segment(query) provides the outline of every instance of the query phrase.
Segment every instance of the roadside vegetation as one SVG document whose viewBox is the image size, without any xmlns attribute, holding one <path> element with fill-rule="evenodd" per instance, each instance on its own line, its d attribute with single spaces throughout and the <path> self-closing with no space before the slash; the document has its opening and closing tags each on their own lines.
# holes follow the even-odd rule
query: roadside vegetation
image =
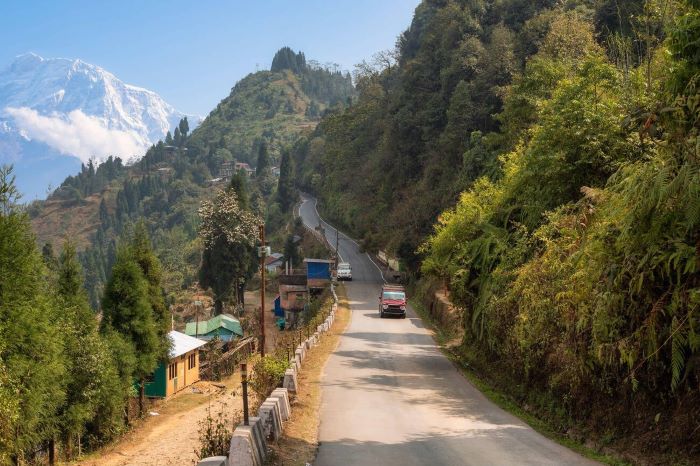
<svg viewBox="0 0 700 466">
<path fill-rule="evenodd" d="M 395 48 L 356 69 L 357 100 L 351 108 L 327 114 L 312 134 L 296 143 L 292 152 L 302 187 L 316 194 L 325 215 L 363 239 L 367 251 L 382 249 L 400 257 L 411 282 L 425 289 L 445 288 L 460 312 L 464 336 L 459 356 L 528 410 L 570 436 L 625 451 L 633 462 L 696 462 L 700 456 L 700 332 L 700 249 L 700 180 L 697 147 L 700 9 L 695 1 L 467 2 L 423 2 Z"/>
</svg>

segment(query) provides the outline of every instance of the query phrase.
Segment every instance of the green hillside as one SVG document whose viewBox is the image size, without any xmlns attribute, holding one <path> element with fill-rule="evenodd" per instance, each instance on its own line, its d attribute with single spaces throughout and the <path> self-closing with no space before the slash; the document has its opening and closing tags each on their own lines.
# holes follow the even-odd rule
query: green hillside
<svg viewBox="0 0 700 466">
<path fill-rule="evenodd" d="M 203 200 L 211 197 L 216 188 L 225 186 L 212 180 L 219 178 L 222 164 L 226 162 L 247 162 L 254 168 L 262 145 L 268 151 L 271 166 L 279 164 L 281 148 L 298 138 L 302 132 L 313 130 L 323 112 L 330 108 L 341 107 L 354 92 L 350 77 L 339 72 L 307 65 L 302 54 L 291 54 L 295 59 L 294 64 L 279 64 L 279 56 L 286 56 L 292 51 L 283 47 L 275 57 L 276 71 L 261 71 L 244 77 L 192 133 L 185 122 L 163 141 L 151 147 L 143 158 L 131 166 L 125 166 L 120 159 L 111 159 L 98 166 L 84 166 L 82 172 L 69 178 L 45 201 L 32 204 L 29 209 L 33 227 L 41 244 L 49 243 L 58 251 L 66 237 L 77 244 L 86 275 L 86 286 L 93 306 L 98 306 L 103 286 L 116 256 L 118 238 L 130 224 L 142 218 L 146 221 L 163 267 L 166 292 L 172 299 L 195 282 L 202 246 L 196 238 L 199 219 L 197 211 Z M 253 203 L 260 214 L 268 215 L 265 199 L 272 194 L 276 181 L 267 174 L 268 179 L 260 184 L 262 192 L 252 189 Z"/>
<path fill-rule="evenodd" d="M 400 257 L 419 296 L 430 299 L 437 288 L 447 290 L 460 315 L 465 339 L 455 351 L 464 362 L 526 409 L 547 420 L 560 433 L 627 451 L 634 462 L 642 456 L 652 464 L 696 464 L 700 450 L 700 363 L 700 167 L 697 160 L 700 9 L 695 1 L 466 1 L 423 1 L 396 47 L 360 67 L 356 80 L 359 95 L 352 107 L 327 114 L 312 133 L 295 144 L 293 153 L 301 187 L 317 194 L 323 212 L 362 239 L 367 250 L 384 249 Z"/>
</svg>

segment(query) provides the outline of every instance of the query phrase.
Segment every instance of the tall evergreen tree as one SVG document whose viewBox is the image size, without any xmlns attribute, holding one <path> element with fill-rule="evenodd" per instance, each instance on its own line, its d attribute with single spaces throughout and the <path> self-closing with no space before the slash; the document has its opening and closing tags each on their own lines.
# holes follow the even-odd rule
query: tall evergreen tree
<svg viewBox="0 0 700 466">
<path fill-rule="evenodd" d="M 49 298 L 44 264 L 36 244 L 27 215 L 16 204 L 17 196 L 11 169 L 4 167 L 0 169 L 0 358 L 2 365 L 0 376 L 12 383 L 14 400 L 8 403 L 0 398 L 0 408 L 10 406 L 10 417 L 0 421 L 0 444 L 14 461 L 19 461 L 26 452 L 31 452 L 56 435 L 59 426 L 56 414 L 66 396 L 62 382 L 65 372 L 62 351 L 63 336 L 57 324 L 57 313 Z M 0 391 L 1 396 L 5 386 Z"/>
<path fill-rule="evenodd" d="M 145 380 L 155 369 L 161 356 L 162 346 L 159 340 L 159 332 L 151 306 L 148 281 L 145 277 L 139 264 L 130 249 L 126 247 L 122 247 L 119 252 L 109 280 L 106 286 L 102 303 L 103 314 L 102 323 L 103 332 L 107 333 L 113 330 L 118 333 L 129 343 L 135 362 L 134 371 L 132 377 L 139 381 L 141 391 L 140 402 L 140 410 L 143 414 L 143 397 Z"/>
<path fill-rule="evenodd" d="M 188 121 L 186 115 L 184 118 L 180 120 L 178 128 L 183 138 L 186 138 L 188 134 L 189 130 L 189 126 Z"/>
<path fill-rule="evenodd" d="M 67 240 L 58 261 L 55 300 L 57 305 L 62 311 L 58 319 L 64 336 L 64 351 L 67 374 L 65 381 L 66 398 L 59 412 L 59 418 L 69 458 L 76 444 L 85 432 L 87 424 L 94 421 L 100 406 L 108 401 L 110 392 L 118 388 L 118 374 L 115 363 L 106 342 L 98 332 L 97 320 L 89 305 L 88 297 L 83 285 L 83 275 L 73 244 Z M 116 422 L 122 418 L 117 416 Z"/>
<path fill-rule="evenodd" d="M 256 177 L 262 177 L 266 172 L 269 167 L 270 162 L 267 144 L 265 141 L 261 141 L 259 145 L 258 150 L 256 170 Z"/>
<path fill-rule="evenodd" d="M 293 179 L 293 162 L 289 150 L 285 149 L 282 153 L 280 164 L 280 174 L 278 182 L 277 196 L 277 200 L 283 211 L 287 211 L 294 202 L 295 200 L 295 193 Z"/>
</svg>

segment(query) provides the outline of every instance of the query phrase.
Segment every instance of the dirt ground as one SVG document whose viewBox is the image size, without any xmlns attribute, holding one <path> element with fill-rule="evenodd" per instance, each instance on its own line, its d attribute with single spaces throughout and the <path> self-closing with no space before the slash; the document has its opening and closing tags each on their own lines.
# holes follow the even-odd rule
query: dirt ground
<svg viewBox="0 0 700 466">
<path fill-rule="evenodd" d="M 210 411 L 215 416 L 222 410 L 232 415 L 242 410 L 240 374 L 236 373 L 220 382 L 227 388 L 223 389 L 204 381 L 194 384 L 195 392 L 190 386 L 170 399 L 158 403 L 150 411 L 158 415 L 147 415 L 145 419 L 136 421 L 130 432 L 117 442 L 89 455 L 77 462 L 65 463 L 71 466 L 136 466 L 191 465 L 196 464 L 197 458 L 195 451 L 199 445 L 199 422 L 205 419 Z M 266 341 L 266 348 L 269 353 L 273 350 L 279 334 L 271 308 L 275 296 L 269 293 L 265 296 L 268 310 L 265 315 Z M 259 307 L 259 292 L 246 292 L 246 312 Z"/>
<path fill-rule="evenodd" d="M 193 386 L 203 393 L 193 393 L 189 387 L 150 411 L 159 413 L 157 416 L 149 415 L 141 421 L 120 441 L 101 450 L 78 462 L 69 463 L 76 466 L 132 466 L 193 465 L 197 459 L 195 452 L 199 445 L 199 421 L 205 419 L 210 409 L 213 416 L 223 409 L 231 414 L 242 409 L 242 402 L 239 372 L 220 382 L 227 387 L 223 390 L 207 382 L 199 382 Z"/>
<path fill-rule="evenodd" d="M 342 285 L 338 290 L 340 301 L 333 326 L 322 338 L 320 344 L 310 349 L 304 361 L 303 366 L 298 378 L 299 389 L 292 401 L 292 412 L 291 419 L 285 424 L 283 435 L 278 442 L 268 444 L 272 450 L 268 464 L 274 466 L 303 466 L 314 461 L 318 447 L 319 417 L 319 410 L 322 396 L 320 383 L 324 367 L 328 358 L 338 345 L 340 337 L 350 321 L 349 307 Z"/>
</svg>

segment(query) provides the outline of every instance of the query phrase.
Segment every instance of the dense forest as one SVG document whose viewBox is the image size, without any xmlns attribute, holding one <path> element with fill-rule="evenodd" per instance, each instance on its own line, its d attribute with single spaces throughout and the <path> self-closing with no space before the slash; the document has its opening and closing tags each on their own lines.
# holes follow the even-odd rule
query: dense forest
<svg viewBox="0 0 700 466">
<path fill-rule="evenodd" d="M 697 143 L 700 18 L 697 1 L 487 1 L 427 0 L 417 8 L 410 28 L 398 38 L 396 48 L 358 66 L 354 77 L 359 95 L 350 108 L 329 112 L 312 134 L 297 141 L 292 150 L 300 186 L 318 195 L 324 213 L 362 239 L 367 250 L 385 249 L 398 255 L 422 294 L 444 286 L 461 312 L 465 334 L 459 357 L 521 404 L 577 439 L 598 438 L 602 446 L 624 447 L 647 457 L 668 454 L 679 460 L 700 455 L 700 311 L 700 175 Z"/>
</svg>

